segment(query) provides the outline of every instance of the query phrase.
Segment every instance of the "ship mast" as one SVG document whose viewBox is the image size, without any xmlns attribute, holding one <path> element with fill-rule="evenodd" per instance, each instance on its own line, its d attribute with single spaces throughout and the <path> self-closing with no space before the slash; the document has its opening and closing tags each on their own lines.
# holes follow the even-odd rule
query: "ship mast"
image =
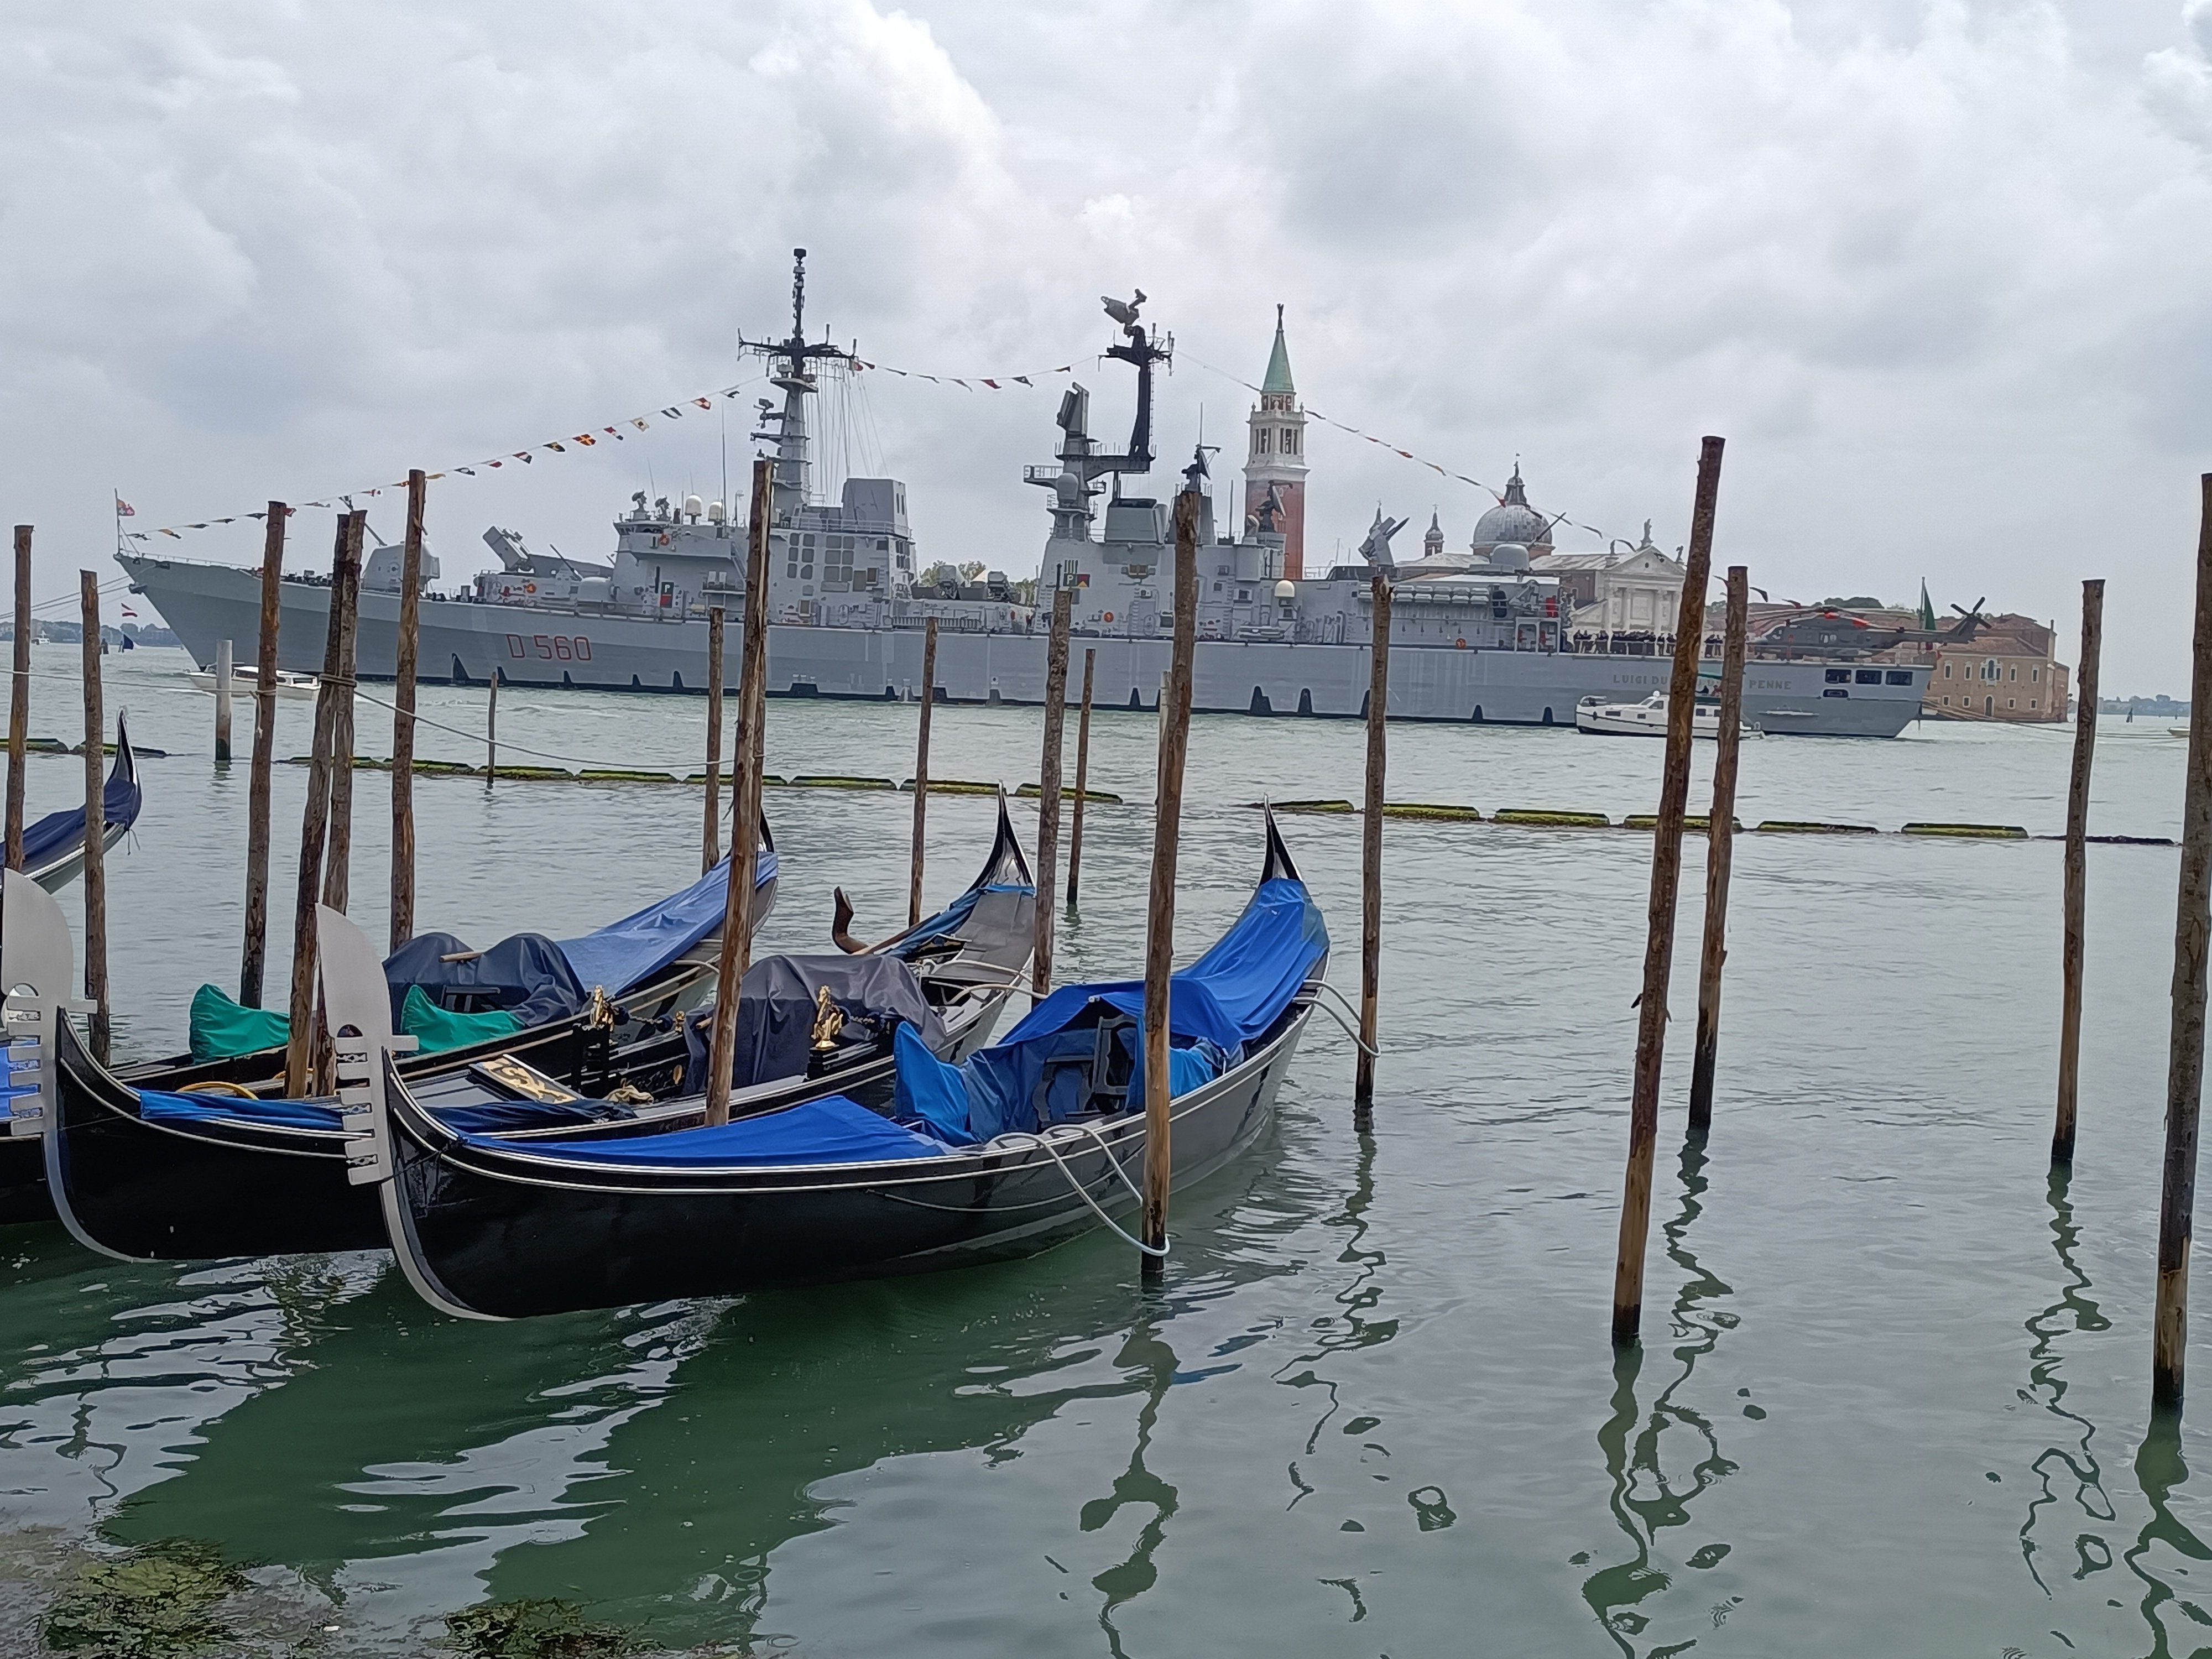
<svg viewBox="0 0 2212 1659">
<path fill-rule="evenodd" d="M 791 523 L 797 510 L 806 504 L 810 481 L 810 446 L 805 400 L 818 386 L 810 366 L 818 361 L 852 362 L 850 354 L 826 342 L 808 344 L 803 329 L 805 248 L 793 249 L 793 322 L 790 337 L 781 343 L 739 339 L 740 349 L 760 353 L 772 366 L 771 383 L 785 392 L 783 410 L 778 411 L 763 399 L 758 417 L 763 425 L 773 423 L 777 430 L 752 432 L 752 439 L 776 442 L 769 522 L 779 526 Z"/>
<path fill-rule="evenodd" d="M 1055 421 L 1063 433 L 1059 466 L 1025 466 L 1024 481 L 1054 491 L 1051 511 L 1054 539 L 1089 540 L 1094 481 L 1110 473 L 1115 477 L 1116 498 L 1121 475 L 1148 473 L 1154 459 L 1152 438 L 1154 365 L 1172 360 L 1173 337 L 1164 333 L 1149 334 L 1137 314 L 1147 296 L 1138 289 L 1130 302 L 1101 296 L 1107 315 L 1121 325 L 1127 340 L 1109 346 L 1104 355 L 1135 365 L 1139 374 L 1136 410 L 1128 449 L 1123 453 L 1100 453 L 1087 431 L 1090 393 L 1080 384 L 1070 386 Z"/>
</svg>

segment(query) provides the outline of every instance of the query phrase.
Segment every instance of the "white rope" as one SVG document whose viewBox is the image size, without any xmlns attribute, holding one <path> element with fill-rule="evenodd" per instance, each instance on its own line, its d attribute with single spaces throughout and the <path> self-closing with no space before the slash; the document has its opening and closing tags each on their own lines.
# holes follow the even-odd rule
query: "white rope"
<svg viewBox="0 0 2212 1659">
<path fill-rule="evenodd" d="M 1352 1012 L 1349 1000 L 1340 990 L 1326 981 L 1316 981 L 1316 989 L 1331 992 L 1346 1006 L 1343 1012 L 1335 1006 L 1317 999 L 1310 1005 L 1334 1019 L 1359 1048 L 1371 1058 L 1379 1058 L 1379 1049 L 1365 1042 L 1346 1016 Z"/>
<path fill-rule="evenodd" d="M 1164 1260 L 1169 1255 L 1169 1245 L 1151 1246 L 1134 1237 L 1107 1214 L 1060 1157 L 1057 1149 L 1045 1135 L 1027 1133 L 1001 1138 L 1002 1141 L 1029 1142 L 1047 1153 L 1073 1191 L 1108 1229 L 1146 1256 Z M 1109 1167 L 1132 1194 L 1141 1203 L 1143 1194 L 1124 1170 L 1096 1125 L 1066 1124 L 1055 1127 L 1092 1138 L 1105 1158 Z"/>
</svg>

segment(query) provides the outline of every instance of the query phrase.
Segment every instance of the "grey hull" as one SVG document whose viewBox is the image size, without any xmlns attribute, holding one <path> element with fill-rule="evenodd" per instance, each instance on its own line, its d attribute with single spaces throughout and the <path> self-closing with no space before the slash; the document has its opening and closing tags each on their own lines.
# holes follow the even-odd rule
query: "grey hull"
<svg viewBox="0 0 2212 1659">
<path fill-rule="evenodd" d="M 487 684 L 496 668 L 509 685 L 665 692 L 702 692 L 708 678 L 705 617 L 661 619 L 428 599 L 420 605 L 420 672 L 425 680 Z M 1392 653 L 1389 714 L 1393 719 L 1554 726 L 1573 729 L 1575 704 L 1586 695 L 1630 702 L 1666 687 L 1671 667 L 1666 658 L 1401 647 Z M 1370 675 L 1365 646 L 1213 640 L 1197 646 L 1193 706 L 1205 712 L 1347 718 L 1363 714 Z M 921 681 L 922 630 L 775 625 L 769 629 L 769 690 L 771 695 L 882 701 L 916 695 Z M 1826 684 L 1823 664 L 1753 662 L 1747 671 L 1743 718 L 1774 734 L 1893 737 L 1919 714 L 1917 688 Z M 250 661 L 258 629 L 258 574 L 250 569 L 130 555 L 119 562 L 198 662 L 212 662 L 223 639 Z M 1046 641 L 1042 634 L 941 633 L 936 672 L 942 696 L 958 702 L 1042 702 Z M 1170 653 L 1167 640 L 1078 635 L 1074 651 L 1097 650 L 1096 702 L 1102 708 L 1154 708 Z M 289 580 L 283 585 L 279 657 L 286 670 L 319 672 L 327 625 L 327 586 Z M 387 680 L 395 673 L 398 593 L 363 590 L 360 597 L 359 673 Z M 734 678 L 738 648 L 733 629 L 729 672 Z"/>
</svg>

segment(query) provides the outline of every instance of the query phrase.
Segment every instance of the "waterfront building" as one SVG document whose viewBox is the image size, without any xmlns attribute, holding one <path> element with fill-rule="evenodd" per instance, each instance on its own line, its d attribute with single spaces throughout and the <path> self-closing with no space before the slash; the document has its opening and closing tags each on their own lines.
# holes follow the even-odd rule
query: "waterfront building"
<svg viewBox="0 0 2212 1659">
<path fill-rule="evenodd" d="M 1549 550 L 1549 525 L 1545 526 L 1546 552 L 1532 560 L 1530 569 L 1537 574 L 1557 577 L 1574 604 L 1571 631 L 1583 635 L 1669 634 L 1674 629 L 1687 568 L 1651 542 L 1650 520 L 1645 521 L 1641 542 L 1632 548 L 1617 538 L 1604 551 L 1559 553 Z M 1479 541 L 1493 520 L 1517 507 L 1541 519 L 1526 506 L 1517 466 L 1502 506 L 1484 515 L 1476 532 Z"/>
<path fill-rule="evenodd" d="M 1303 556 L 1307 468 L 1304 440 L 1306 416 L 1298 403 L 1287 351 L 1281 305 L 1259 404 L 1249 414 L 1248 457 L 1244 465 L 1244 538 L 1254 538 L 1263 533 L 1281 536 L 1280 577 L 1294 581 L 1304 579 Z"/>
<path fill-rule="evenodd" d="M 1938 646 L 1923 709 L 1929 717 L 2024 722 L 2063 721 L 2069 714 L 2069 668 L 2056 659 L 2056 629 L 2024 615 L 2008 614 L 1986 618 L 1971 641 Z"/>
</svg>

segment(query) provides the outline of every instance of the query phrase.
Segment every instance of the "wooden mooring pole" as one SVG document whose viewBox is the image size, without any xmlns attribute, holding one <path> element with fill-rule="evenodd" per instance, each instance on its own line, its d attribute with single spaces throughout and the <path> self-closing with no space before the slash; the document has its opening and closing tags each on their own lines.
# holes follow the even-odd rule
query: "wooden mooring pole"
<svg viewBox="0 0 2212 1659">
<path fill-rule="evenodd" d="M 1734 816 L 1741 747 L 1742 687 L 1747 647 L 1747 568 L 1734 565 L 1728 571 L 1725 629 L 1713 791 L 1708 825 L 1705 923 L 1701 950 L 1697 1025 L 1687 1129 L 1693 1138 L 1703 1139 L 1710 1130 L 1716 1070 L 1723 970 L 1726 956 L 1726 919 L 1732 863 Z"/>
<path fill-rule="evenodd" d="M 501 671 L 496 665 L 492 670 L 488 691 L 487 714 L 487 747 L 486 786 L 488 793 L 493 788 L 496 773 L 496 720 L 498 692 L 502 675 Z"/>
<path fill-rule="evenodd" d="M 322 901 L 331 909 L 344 913 L 349 902 L 350 844 L 356 748 L 356 684 L 359 592 L 366 512 L 349 512 L 344 520 L 344 551 L 333 580 L 332 603 L 339 613 L 339 652 L 331 750 L 330 823 Z"/>
<path fill-rule="evenodd" d="M 2083 581 L 2081 650 L 2075 681 L 2078 705 L 2069 790 L 2063 876 L 2062 998 L 2057 1093 L 2051 1156 L 2055 1164 L 2071 1164 L 2075 1142 L 2084 954 L 2087 865 L 2086 840 L 2097 716 L 2104 581 L 2092 579 Z"/>
<path fill-rule="evenodd" d="M 104 717 L 101 670 L 102 647 L 98 574 L 88 570 L 80 572 L 81 605 L 83 622 L 82 673 L 83 677 L 85 796 L 83 884 L 84 995 L 93 1006 L 90 1017 L 90 1048 L 94 1059 L 104 1066 L 109 1060 L 111 1029 L 108 1000 L 104 856 Z"/>
<path fill-rule="evenodd" d="M 21 870 L 27 742 L 27 718 L 30 687 L 30 644 L 33 628 L 31 592 L 31 556 L 33 526 L 18 525 L 14 527 L 15 605 L 12 645 L 12 671 L 4 826 L 6 868 Z"/>
<path fill-rule="evenodd" d="M 2188 738 L 2182 847 L 2178 888 L 2165 1152 L 2157 1259 L 2152 1393 L 2154 1410 L 2176 1411 L 2182 1403 L 2185 1370 L 2188 1280 L 2206 1034 L 2208 940 L 2212 939 L 2212 472 L 2202 477 L 2202 515 L 2197 556 L 2190 732 Z"/>
<path fill-rule="evenodd" d="M 296 880 L 293 957 L 288 1006 L 289 1022 L 285 1064 L 285 1095 L 296 1099 L 306 1094 L 315 1048 L 313 1021 L 319 940 L 317 913 L 329 824 L 331 755 L 340 659 L 341 610 L 337 599 L 347 553 L 347 524 L 342 514 L 337 527 L 323 672 L 318 696 Z"/>
<path fill-rule="evenodd" d="M 929 775 L 929 750 L 934 696 L 934 672 L 939 620 L 933 615 L 925 620 L 921 711 L 917 731 L 909 884 L 908 927 L 915 927 L 921 919 L 921 902 L 925 860 L 925 837 Z"/>
<path fill-rule="evenodd" d="M 1698 676 L 1723 441 L 1709 435 L 1702 442 L 1686 563 L 1675 625 L 1675 649 L 1669 690 L 1668 733 L 1648 906 L 1648 935 L 1632 1088 L 1630 1139 L 1613 1292 L 1612 1340 L 1617 1347 L 1637 1341 L 1640 1327 L 1661 1079 Z"/>
<path fill-rule="evenodd" d="M 1066 903 L 1071 914 L 1078 908 L 1082 839 L 1087 792 L 1087 766 L 1096 656 L 1096 647 L 1086 647 L 1079 726 L 1074 801 L 1072 817 Z"/>
<path fill-rule="evenodd" d="M 262 1006 L 265 969 L 269 875 L 271 840 L 271 791 L 276 705 L 282 563 L 289 507 L 283 501 L 270 501 L 267 510 L 258 632 L 255 732 L 249 782 L 245 939 L 242 955 L 240 1000 L 244 1006 Z"/>
<path fill-rule="evenodd" d="M 1071 629 L 1073 591 L 1064 586 L 1056 590 L 1048 637 L 1043 732 L 1040 766 L 1039 823 L 1036 871 L 1035 939 L 1032 962 L 1032 1002 L 1041 1000 L 1050 992 L 1056 921 L 1056 882 L 1060 822 L 1065 706 Z"/>
<path fill-rule="evenodd" d="M 721 726 L 723 717 L 726 628 L 726 608 L 717 605 L 708 609 L 708 646 L 704 806 L 702 851 L 702 874 L 712 870 L 720 860 L 720 831 Z"/>
<path fill-rule="evenodd" d="M 419 637 L 419 611 L 427 489 L 426 474 L 414 468 L 409 473 L 396 653 L 391 801 L 392 823 L 389 914 L 389 950 L 395 951 L 411 939 L 416 892 L 416 838 L 413 807 L 414 757 Z"/>
<path fill-rule="evenodd" d="M 1144 1048 L 1146 1134 L 1142 1193 L 1143 1276 L 1151 1281 L 1164 1275 L 1172 1159 L 1170 1048 L 1171 972 L 1181 805 L 1188 744 L 1197 601 L 1197 529 L 1200 499 L 1194 485 L 1178 494 L 1175 505 L 1176 552 L 1171 664 L 1163 701 L 1153 854 L 1149 891 L 1145 978 Z"/>
<path fill-rule="evenodd" d="M 1387 574 L 1378 571 L 1371 579 L 1370 683 L 1367 698 L 1365 782 L 1362 836 L 1362 957 L 1358 1042 L 1356 1057 L 1354 1097 L 1355 1118 L 1364 1118 L 1371 1108 L 1378 1024 L 1382 919 L 1382 872 L 1383 811 L 1387 763 L 1386 732 L 1392 588 Z"/>
<path fill-rule="evenodd" d="M 219 769 L 228 769 L 231 761 L 232 742 L 232 678 L 234 672 L 234 642 L 228 638 L 218 642 L 216 666 L 215 703 L 215 763 Z"/>
<path fill-rule="evenodd" d="M 705 1122 L 727 1123 L 742 981 L 749 965 L 754 878 L 758 844 L 766 668 L 769 522 L 773 489 L 772 462 L 763 456 L 755 461 L 748 532 L 748 556 L 742 627 L 742 656 L 733 752 L 732 842 L 705 1093 Z"/>
</svg>

